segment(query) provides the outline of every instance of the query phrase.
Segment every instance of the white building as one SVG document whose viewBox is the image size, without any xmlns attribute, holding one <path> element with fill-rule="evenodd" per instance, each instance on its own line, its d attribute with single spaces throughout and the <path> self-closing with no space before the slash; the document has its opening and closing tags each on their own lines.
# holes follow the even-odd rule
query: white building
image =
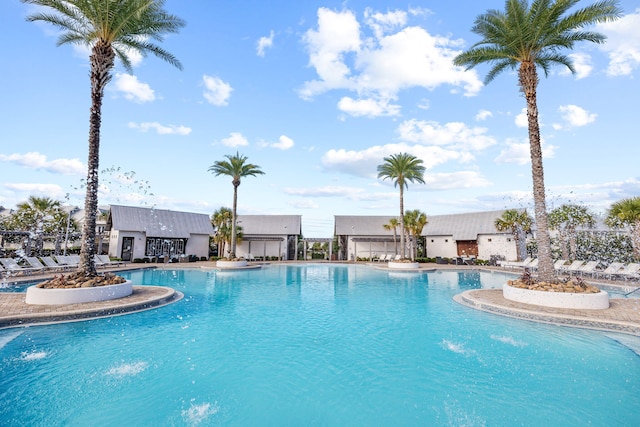
<svg viewBox="0 0 640 427">
<path fill-rule="evenodd" d="M 209 216 L 205 214 L 182 212 L 150 208 L 133 207 L 112 205 L 108 217 L 106 227 L 109 232 L 109 256 L 128 261 L 138 258 L 165 256 L 195 255 L 199 258 L 209 256 L 209 238 L 214 232 Z"/>
<path fill-rule="evenodd" d="M 505 210 L 493 211 L 458 214 L 428 216 L 428 223 L 424 228 L 422 234 L 426 239 L 427 256 L 432 258 L 439 257 L 451 258 L 468 256 L 489 261 L 492 255 L 501 256 L 508 260 L 517 260 L 517 252 L 515 240 L 510 232 L 497 232 L 494 222 L 503 215 Z"/>
<path fill-rule="evenodd" d="M 474 257 L 480 259 L 489 260 L 492 255 L 512 260 L 516 258 L 516 245 L 511 232 L 498 232 L 495 227 L 495 220 L 501 217 L 505 210 L 447 215 L 435 215 L 427 217 L 428 222 L 421 235 L 426 240 L 427 257 L 436 258 Z M 338 237 L 340 252 L 337 258 L 352 260 L 377 258 L 384 254 L 397 254 L 402 252 L 399 247 L 400 237 L 400 226 L 396 228 L 396 238 L 392 229 L 387 230 L 384 226 L 397 216 L 335 216 L 335 233 Z M 410 254 L 406 249 L 405 254 Z"/>
<path fill-rule="evenodd" d="M 237 224 L 242 230 L 242 240 L 236 247 L 236 257 L 243 257 L 252 256 L 260 259 L 277 258 L 283 260 L 296 260 L 298 241 L 302 232 L 301 215 L 237 215 Z"/>
</svg>

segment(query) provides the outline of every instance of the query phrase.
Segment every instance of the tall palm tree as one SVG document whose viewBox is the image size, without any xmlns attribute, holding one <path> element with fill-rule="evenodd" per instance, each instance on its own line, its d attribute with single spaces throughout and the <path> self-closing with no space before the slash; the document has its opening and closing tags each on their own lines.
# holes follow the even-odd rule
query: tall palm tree
<svg viewBox="0 0 640 427">
<path fill-rule="evenodd" d="M 399 187 L 400 191 L 400 214 L 399 221 L 401 229 L 400 235 L 401 257 L 405 258 L 404 206 L 404 189 L 408 187 L 408 182 L 412 182 L 424 183 L 424 173 L 426 169 L 423 165 L 423 161 L 412 155 L 407 153 L 399 153 L 384 158 L 384 163 L 377 166 L 378 178 L 382 178 L 383 180 L 390 179 L 394 181 L 394 186 Z"/>
<path fill-rule="evenodd" d="M 258 166 L 247 162 L 248 157 L 240 155 L 237 151 L 236 155 L 225 155 L 227 160 L 217 161 L 207 169 L 216 176 L 223 175 L 231 176 L 234 189 L 233 198 L 232 214 L 231 233 L 231 247 L 229 257 L 232 259 L 236 257 L 237 224 L 237 191 L 243 177 L 261 175 L 265 173 Z"/>
<path fill-rule="evenodd" d="M 501 232 L 508 231 L 512 233 L 516 246 L 516 255 L 518 261 L 523 259 L 523 249 L 526 233 L 531 231 L 533 220 L 527 212 L 526 210 L 509 209 L 504 211 L 501 217 L 496 219 L 494 223 L 496 230 Z"/>
<path fill-rule="evenodd" d="M 629 226 L 631 233 L 631 239 L 634 250 L 634 257 L 638 260 L 640 260 L 640 197 L 632 197 L 634 198 L 623 199 L 611 205 L 607 217 L 607 223 L 612 226 L 620 226 L 625 225 Z"/>
<path fill-rule="evenodd" d="M 388 223 L 384 224 L 383 228 L 388 231 L 393 231 L 394 244 L 394 248 L 395 254 L 398 254 L 397 233 L 397 228 L 399 224 L 399 222 L 397 218 L 391 218 Z"/>
<path fill-rule="evenodd" d="M 412 244 L 411 249 L 411 260 L 415 259 L 417 250 L 417 245 L 417 240 L 420 236 L 424 228 L 428 222 L 426 214 L 417 209 L 415 210 L 410 210 L 406 211 L 404 216 L 405 222 L 405 227 L 408 237 L 413 237 L 411 240 Z M 416 243 L 415 247 L 412 242 Z"/>
<path fill-rule="evenodd" d="M 185 25 L 184 21 L 164 10 L 164 0 L 22 0 L 22 2 L 46 8 L 47 11 L 39 12 L 27 17 L 28 22 L 41 21 L 51 24 L 61 31 L 57 45 L 74 44 L 91 47 L 90 65 L 91 101 L 85 207 L 85 220 L 83 226 L 79 270 L 86 276 L 92 277 L 97 274 L 94 260 L 96 239 L 96 218 L 98 211 L 98 182 L 100 135 L 102 106 L 105 88 L 111 80 L 116 57 L 120 60 L 127 71 L 132 73 L 131 54 L 135 52 L 145 56 L 150 53 L 178 68 L 182 68 L 180 62 L 172 55 L 151 41 L 162 41 L 166 33 L 176 33 Z"/>
<path fill-rule="evenodd" d="M 532 167 L 533 193 L 537 235 L 539 264 L 538 275 L 541 280 L 550 281 L 555 277 L 551 249 L 546 208 L 544 178 L 537 101 L 538 67 L 542 68 L 547 77 L 551 65 L 557 64 L 566 66 L 575 75 L 572 59 L 561 51 L 565 49 L 572 49 L 576 42 L 585 41 L 603 43 L 606 37 L 600 33 L 583 29 L 590 25 L 614 20 L 623 15 L 615 0 L 601 0 L 590 6 L 570 11 L 580 0 L 534 0 L 531 4 L 526 0 L 505 0 L 505 11 L 490 10 L 476 18 L 472 31 L 483 38 L 454 59 L 454 64 L 469 69 L 484 63 L 491 63 L 492 67 L 485 79 L 485 83 L 492 81 L 498 74 L 507 69 L 518 70 L 519 86 L 525 97 L 527 106 L 528 129 Z"/>
<path fill-rule="evenodd" d="M 577 242 L 576 229 L 581 226 L 587 226 L 592 227 L 595 223 L 595 217 L 586 206 L 571 204 L 564 204 L 549 213 L 549 224 L 550 228 L 558 230 L 560 237 L 560 243 L 562 251 L 562 259 L 575 259 L 577 252 Z"/>
</svg>

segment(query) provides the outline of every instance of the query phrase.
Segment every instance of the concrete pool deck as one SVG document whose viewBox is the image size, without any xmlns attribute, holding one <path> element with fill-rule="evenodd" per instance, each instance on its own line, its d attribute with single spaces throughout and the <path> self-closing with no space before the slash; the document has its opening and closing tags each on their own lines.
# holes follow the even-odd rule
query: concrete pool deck
<svg viewBox="0 0 640 427">
<path fill-rule="evenodd" d="M 602 310 L 585 310 L 550 308 L 515 302 L 503 298 L 501 289 L 477 289 L 463 292 L 454 297 L 455 301 L 467 307 L 495 314 L 524 320 L 555 324 L 566 326 L 617 332 L 640 336 L 640 298 L 630 299 L 611 298 L 610 308 Z M 58 305 L 29 305 L 25 303 L 25 293 L 0 293 L 0 328 L 22 327 L 33 325 L 75 321 L 126 314 L 160 307 L 181 300 L 182 294 L 170 288 L 154 286 L 134 286 L 132 295 L 120 299 L 80 304 Z M 209 262 L 171 264 L 165 267 L 159 267 L 152 265 L 131 265 L 127 267 L 111 268 L 107 270 L 113 272 L 144 268 L 166 268 L 175 269 L 207 267 L 215 263 Z M 437 269 L 471 270 L 485 268 L 476 266 L 421 264 L 420 271 L 430 271 Z M 46 274 L 12 278 L 19 281 L 40 281 L 52 276 Z M 594 284 L 614 286 L 617 284 L 594 282 Z M 493 268 L 494 271 L 506 272 L 503 268 Z M 625 283 L 625 287 L 640 285 Z"/>
</svg>

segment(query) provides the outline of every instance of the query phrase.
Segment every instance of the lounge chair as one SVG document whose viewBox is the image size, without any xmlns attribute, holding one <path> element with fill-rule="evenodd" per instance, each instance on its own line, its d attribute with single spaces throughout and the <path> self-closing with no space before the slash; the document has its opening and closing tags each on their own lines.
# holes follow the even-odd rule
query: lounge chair
<svg viewBox="0 0 640 427">
<path fill-rule="evenodd" d="M 98 255 L 94 255 L 94 263 L 96 267 L 105 267 L 106 265 L 103 260 L 100 259 Z"/>
<path fill-rule="evenodd" d="M 390 257 L 390 255 L 385 253 L 376 260 L 378 262 L 387 262 Z"/>
<path fill-rule="evenodd" d="M 500 265 L 503 267 L 508 268 L 512 268 L 525 267 L 530 264 L 533 260 L 533 258 L 528 256 L 525 260 L 521 261 L 503 261 Z"/>
<path fill-rule="evenodd" d="M 534 258 L 529 264 L 523 266 L 522 268 L 523 268 L 526 270 L 530 269 L 533 270 L 537 270 L 539 261 L 538 258 Z"/>
<path fill-rule="evenodd" d="M 560 259 L 554 262 L 554 269 L 557 273 L 561 273 L 562 271 L 566 269 L 568 260 L 564 259 Z"/>
<path fill-rule="evenodd" d="M 249 261 L 256 261 L 256 259 L 253 255 L 252 253 L 247 253 L 245 257 L 246 260 Z"/>
<path fill-rule="evenodd" d="M 59 264 L 50 256 L 46 256 L 41 258 L 41 259 L 44 264 L 46 269 L 57 271 L 66 270 L 71 268 L 71 266 L 60 264 Z"/>
<path fill-rule="evenodd" d="M 105 254 L 106 255 L 97 255 L 98 259 L 101 261 L 102 265 L 109 266 L 115 266 L 126 265 L 126 263 L 122 261 L 112 261 L 109 256 Z"/>
<path fill-rule="evenodd" d="M 611 279 L 624 267 L 624 264 L 619 262 L 611 262 L 605 269 L 600 271 L 596 273 L 596 275 L 604 278 Z"/>
<path fill-rule="evenodd" d="M 576 270 L 574 270 L 574 273 L 578 273 L 582 276 L 586 274 L 590 274 L 593 277 L 595 274 L 600 263 L 600 261 L 588 261 L 581 266 Z"/>
<path fill-rule="evenodd" d="M 585 260 L 574 260 L 571 264 L 562 269 L 561 272 L 567 274 L 573 274 L 580 271 L 578 270 L 585 264 Z"/>
<path fill-rule="evenodd" d="M 69 268 L 76 267 L 79 265 L 79 258 L 78 261 L 77 261 L 69 255 L 65 256 L 61 255 L 56 255 L 56 259 L 58 263 L 59 264 L 68 266 Z"/>
<path fill-rule="evenodd" d="M 19 265 L 15 259 L 11 258 L 0 258 L 0 262 L 4 267 L 7 271 L 26 274 L 30 274 L 43 271 L 43 269 L 31 267 L 26 267 Z"/>
<path fill-rule="evenodd" d="M 615 275 L 623 277 L 625 281 L 628 279 L 635 279 L 640 278 L 640 264 L 636 263 L 630 263 L 622 269 L 618 271 Z"/>
<path fill-rule="evenodd" d="M 36 257 L 26 257 L 26 259 L 30 266 L 35 269 L 42 271 L 46 271 L 46 266 Z"/>
</svg>

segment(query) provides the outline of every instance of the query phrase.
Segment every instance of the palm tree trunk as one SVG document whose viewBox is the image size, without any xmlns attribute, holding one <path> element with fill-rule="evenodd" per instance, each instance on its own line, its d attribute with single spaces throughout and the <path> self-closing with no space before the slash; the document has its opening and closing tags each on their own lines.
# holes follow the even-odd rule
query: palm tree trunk
<svg viewBox="0 0 640 427">
<path fill-rule="evenodd" d="M 530 150 L 532 165 L 534 208 L 537 231 L 536 238 L 538 245 L 538 278 L 543 281 L 552 281 L 555 276 L 551 254 L 551 249 L 546 208 L 546 203 L 543 166 L 538 117 L 537 98 L 536 90 L 538 81 L 537 73 L 534 62 L 522 62 L 519 71 L 519 82 L 526 99 Z"/>
<path fill-rule="evenodd" d="M 403 260 L 405 257 L 405 241 L 404 218 L 404 209 L 403 196 L 404 184 L 399 182 L 400 190 L 400 228 L 401 226 L 400 235 L 401 256 Z"/>
<path fill-rule="evenodd" d="M 236 256 L 236 247 L 237 225 L 236 226 L 237 218 L 237 195 L 238 185 L 234 184 L 233 204 L 232 211 L 232 229 L 230 247 L 230 259 L 234 259 Z"/>
<path fill-rule="evenodd" d="M 89 277 L 97 275 L 94 257 L 96 253 L 95 243 L 96 239 L 96 224 L 98 205 L 98 183 L 101 111 L 104 89 L 111 78 L 110 71 L 113 67 L 115 54 L 111 46 L 98 43 L 93 48 L 90 58 L 91 68 L 90 74 L 91 84 L 91 97 L 92 101 L 90 113 L 89 147 L 88 154 L 85 206 L 85 215 L 83 227 L 79 269 L 84 275 Z"/>
</svg>

